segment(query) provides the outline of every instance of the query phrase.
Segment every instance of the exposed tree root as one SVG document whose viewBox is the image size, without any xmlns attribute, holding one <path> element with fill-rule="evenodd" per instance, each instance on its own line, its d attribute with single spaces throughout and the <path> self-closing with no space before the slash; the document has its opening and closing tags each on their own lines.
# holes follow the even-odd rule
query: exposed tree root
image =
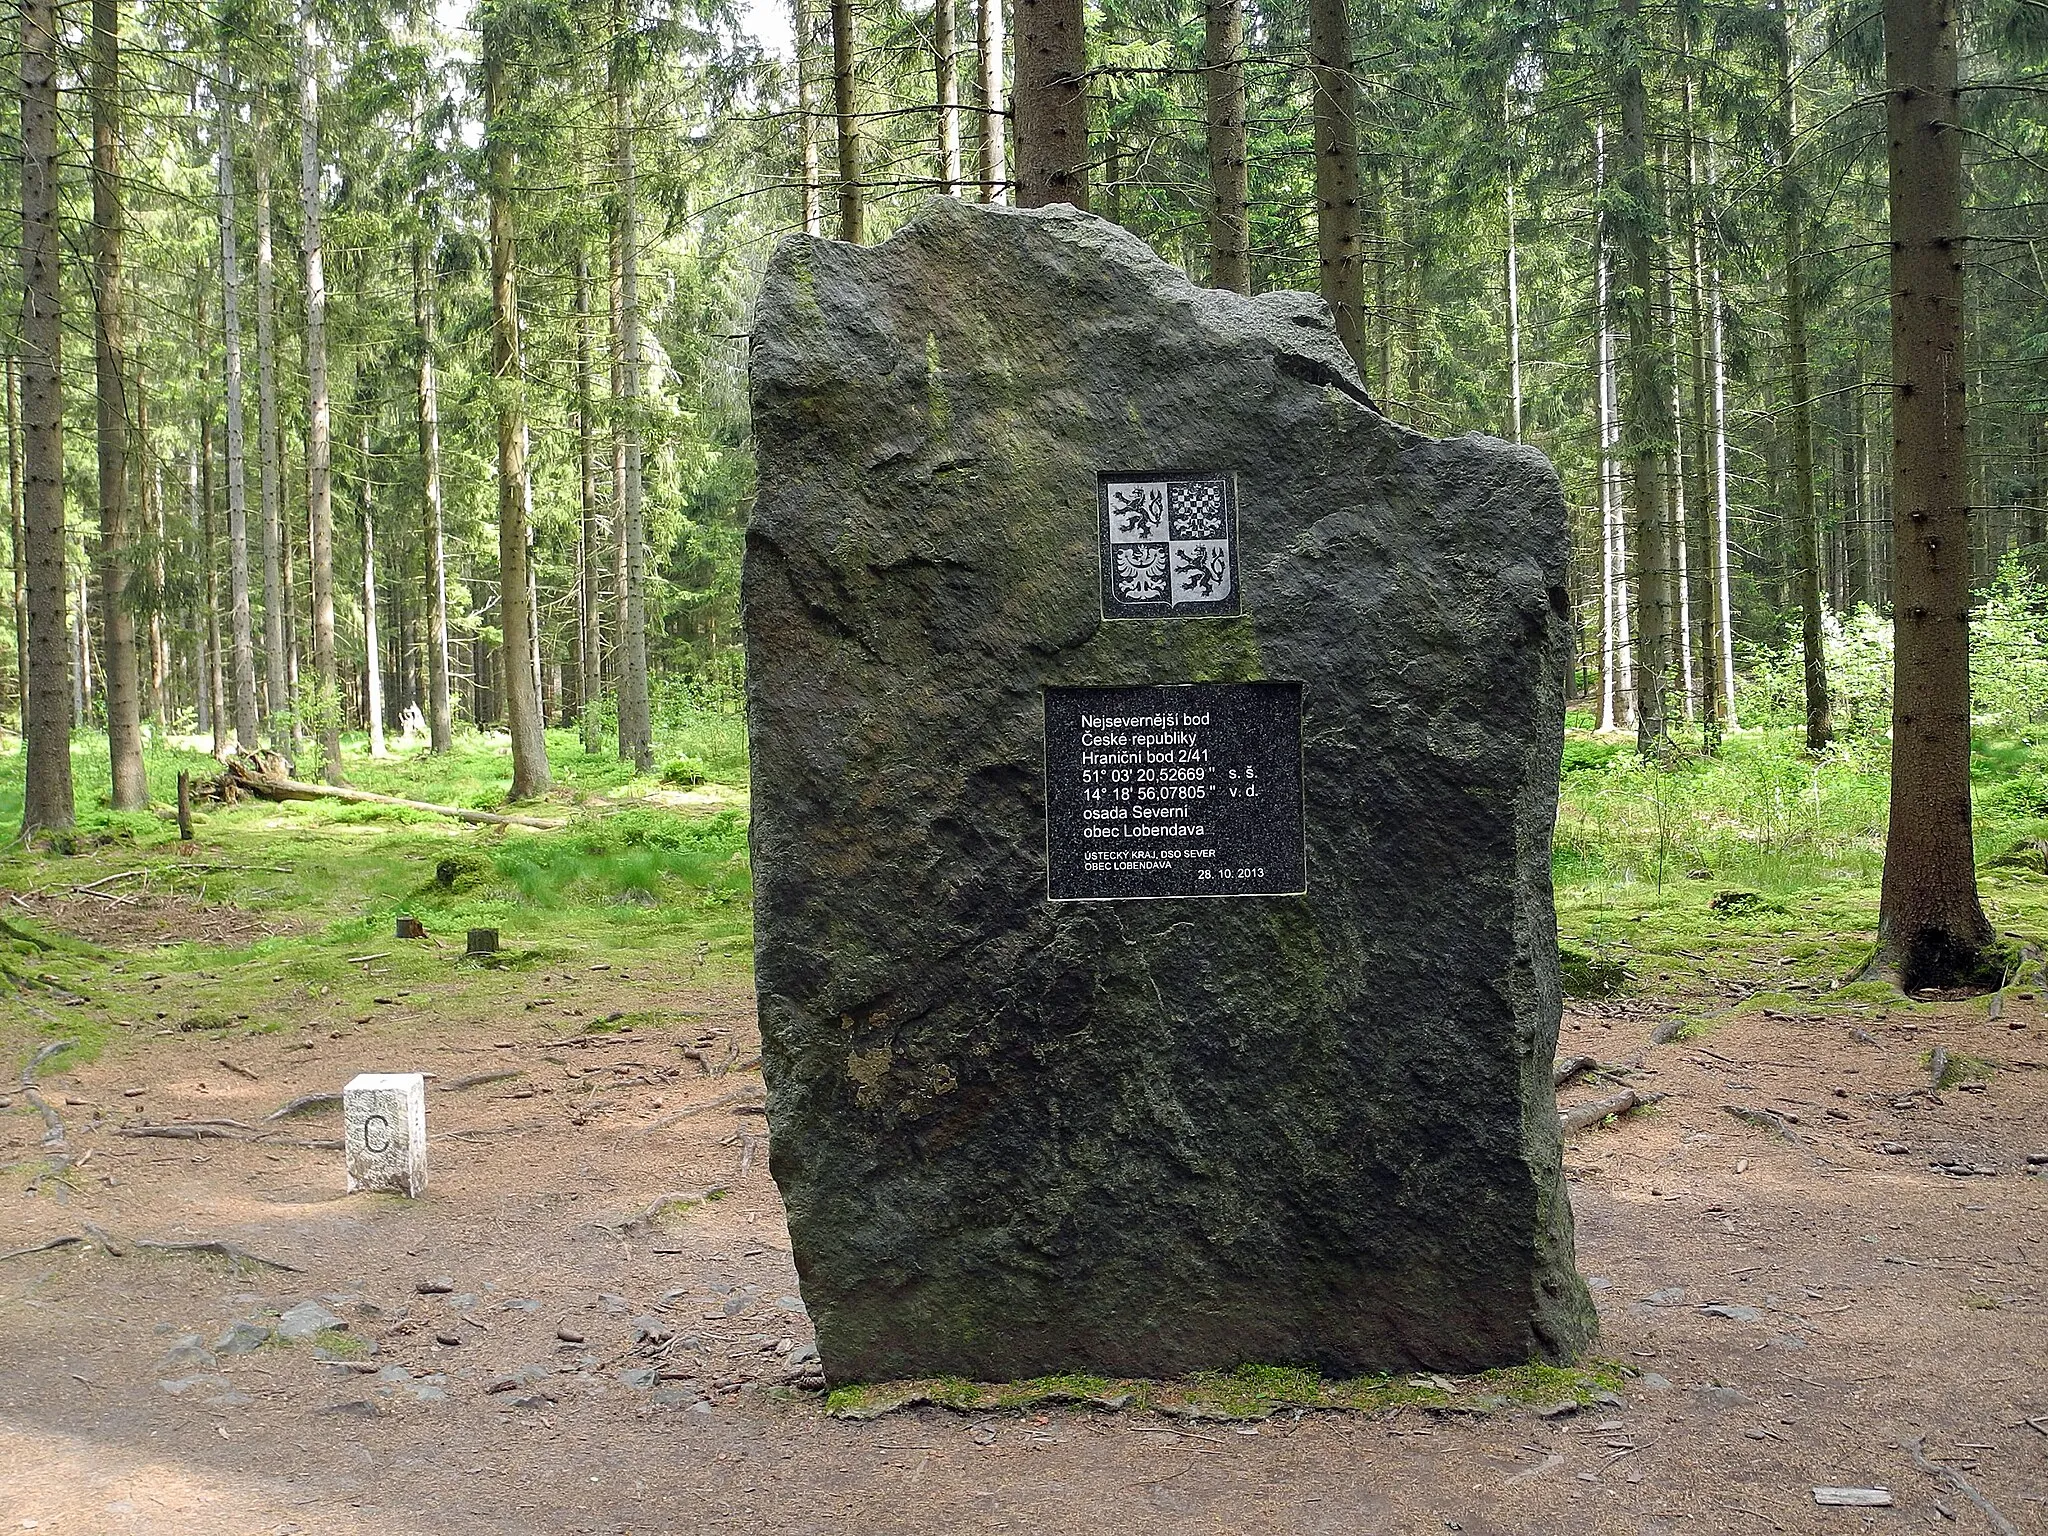
<svg viewBox="0 0 2048 1536">
<path fill-rule="evenodd" d="M 1919 1469 L 1946 1482 L 1952 1489 L 1977 1507 L 1996 1536 L 2020 1536 L 2018 1529 L 1960 1472 L 1935 1462 L 1925 1455 L 1923 1439 L 1915 1439 L 1902 1445 Z"/>
<path fill-rule="evenodd" d="M 1575 1107 L 1560 1113 L 1561 1128 L 1566 1131 L 1579 1130 L 1657 1103 L 1666 1096 L 1661 1093 L 1625 1089 L 1617 1095 Z"/>
<path fill-rule="evenodd" d="M 21 1093 L 41 1116 L 46 1126 L 41 1145 L 60 1153 L 68 1151 L 66 1128 L 61 1116 L 38 1091 L 35 1080 L 36 1072 L 44 1062 L 73 1047 L 77 1042 L 66 1040 L 44 1045 L 35 1052 L 23 1068 L 20 1080 Z M 59 1172 L 72 1161 L 66 1155 L 52 1172 Z"/>
<path fill-rule="evenodd" d="M 267 1121 L 277 1121 L 319 1109 L 338 1108 L 343 1100 L 340 1093 L 322 1093 L 301 1096 L 291 1100 L 265 1117 Z"/>
<path fill-rule="evenodd" d="M 758 1085 L 746 1085 L 705 1103 L 692 1105 L 662 1116 L 640 1128 L 640 1134 L 647 1134 L 664 1128 L 679 1121 L 718 1109 L 736 1105 L 745 1100 L 758 1098 L 764 1090 Z"/>
<path fill-rule="evenodd" d="M 47 1252 L 69 1246 L 83 1244 L 87 1239 L 76 1235 L 68 1235 L 55 1238 L 43 1243 L 19 1248 L 0 1253 L 0 1261 Z"/>
<path fill-rule="evenodd" d="M 137 1253 L 151 1253 L 169 1256 L 209 1256 L 222 1258 L 237 1266 L 246 1265 L 296 1274 L 305 1272 L 296 1266 L 247 1251 L 221 1240 L 208 1240 L 168 1242 L 143 1239 L 125 1245 L 96 1226 L 85 1224 L 85 1235 L 65 1235 L 34 1245 L 0 1253 L 0 1261 L 94 1242 L 112 1257 L 121 1258 Z"/>
<path fill-rule="evenodd" d="M 1752 1109 L 1735 1105 L 1723 1105 L 1724 1111 L 1746 1124 L 1772 1133 L 1792 1144 L 1800 1144 L 1803 1140 L 1785 1117 L 1769 1110 Z"/>
</svg>

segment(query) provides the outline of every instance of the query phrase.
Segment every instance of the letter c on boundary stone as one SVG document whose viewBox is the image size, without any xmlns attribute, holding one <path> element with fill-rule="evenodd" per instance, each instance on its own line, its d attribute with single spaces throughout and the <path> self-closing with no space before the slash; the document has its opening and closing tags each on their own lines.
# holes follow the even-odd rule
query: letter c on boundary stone
<svg viewBox="0 0 2048 1536">
<path fill-rule="evenodd" d="M 381 1115 L 371 1115 L 364 1121 L 364 1143 L 367 1150 L 374 1153 L 380 1153 L 390 1149 L 389 1126 L 387 1118 Z M 373 1138 L 382 1134 L 382 1141 Z"/>
</svg>

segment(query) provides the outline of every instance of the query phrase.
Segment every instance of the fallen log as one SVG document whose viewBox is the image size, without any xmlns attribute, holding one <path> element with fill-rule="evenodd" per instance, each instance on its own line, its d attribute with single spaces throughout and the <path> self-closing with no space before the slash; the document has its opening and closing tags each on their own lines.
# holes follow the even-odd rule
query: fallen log
<svg viewBox="0 0 2048 1536">
<path fill-rule="evenodd" d="M 430 803 L 341 786 L 311 783 L 251 766 L 242 759 L 231 759 L 211 788 L 216 798 L 231 803 L 237 794 L 245 793 L 274 802 L 336 800 L 348 803 L 381 804 L 454 818 L 475 824 L 524 827 L 552 831 L 567 825 L 566 819 L 505 814 Z"/>
</svg>

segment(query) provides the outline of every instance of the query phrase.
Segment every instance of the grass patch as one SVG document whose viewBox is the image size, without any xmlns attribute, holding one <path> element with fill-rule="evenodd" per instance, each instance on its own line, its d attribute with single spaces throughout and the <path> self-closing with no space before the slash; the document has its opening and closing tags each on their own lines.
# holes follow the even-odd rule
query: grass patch
<svg viewBox="0 0 2048 1536">
<path fill-rule="evenodd" d="M 367 1358 L 369 1354 L 369 1341 L 340 1328 L 326 1328 L 313 1333 L 309 1341 L 320 1358 L 340 1360 L 353 1360 Z"/>
<path fill-rule="evenodd" d="M 1801 981 L 1808 995 L 1773 999 L 1772 1007 L 1883 1006 L 1900 1001 L 1889 989 L 1832 988 L 1867 961 L 1874 939 L 1889 793 L 1887 741 L 1868 735 L 1846 740 L 1817 759 L 1806 754 L 1797 728 L 1774 725 L 1732 734 L 1714 758 L 1682 753 L 1667 765 L 1648 764 L 1621 738 L 1568 729 L 1553 864 L 1569 995 L 1606 997 L 1610 972 L 1590 975 L 1573 954 L 1622 968 L 1616 990 L 1682 997 L 1733 976 L 1772 992 Z M 1981 730 L 1972 744 L 1974 832 L 1983 900 L 1997 927 L 2041 943 L 2048 931 L 2048 746 L 2026 736 Z"/>
<path fill-rule="evenodd" d="M 373 1017 L 394 996 L 416 1014 L 516 1013 L 555 964 L 661 965 L 680 981 L 742 975 L 751 963 L 751 881 L 746 858 L 744 738 L 737 713 L 713 717 L 699 762 L 729 776 L 693 790 L 687 803 L 609 754 L 585 754 L 566 732 L 549 734 L 559 791 L 537 809 L 569 818 L 560 830 L 482 827 L 421 813 L 330 803 L 199 805 L 193 844 L 180 846 L 171 809 L 178 769 L 211 776 L 212 759 L 181 747 L 153 746 L 144 753 L 155 810 L 107 813 L 105 737 L 80 734 L 72 752 L 81 827 L 62 849 L 0 850 L 0 889 L 23 896 L 0 928 L 0 967 L 15 975 L 28 1004 L 0 1015 L 0 1054 L 18 1064 L 41 1041 L 73 1038 L 87 1060 L 123 1031 L 176 1030 L 216 1036 L 264 1033 Z M 443 758 L 418 750 L 372 760 L 360 740 L 346 742 L 344 771 L 355 785 L 426 801 L 478 807 L 503 805 L 510 760 L 502 739 L 466 731 Z M 189 916 L 194 941 L 128 949 L 119 936 L 126 908 L 81 895 L 74 889 L 116 874 L 128 876 L 108 890 L 164 915 L 156 930 L 174 934 Z M 463 960 L 464 931 L 472 927 L 499 929 L 502 954 L 487 968 Z M 0 756 L 0 817 L 19 817 L 21 765 L 18 749 Z M 58 924 L 96 920 L 113 949 L 67 939 Z M 221 909 L 230 909 L 242 940 L 202 937 Z M 422 922 L 425 940 L 396 938 L 398 916 Z"/>
</svg>

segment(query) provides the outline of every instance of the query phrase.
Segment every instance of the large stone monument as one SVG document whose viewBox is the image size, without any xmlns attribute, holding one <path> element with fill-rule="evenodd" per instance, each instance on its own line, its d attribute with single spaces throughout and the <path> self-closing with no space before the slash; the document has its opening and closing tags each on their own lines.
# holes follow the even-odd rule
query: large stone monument
<svg viewBox="0 0 2048 1536">
<path fill-rule="evenodd" d="M 1376 413 L 1315 297 L 1205 291 L 1113 224 L 1062 207 L 1020 212 L 939 200 L 879 247 L 789 239 L 765 276 L 751 354 L 760 490 L 745 561 L 758 992 L 776 1176 L 827 1375 L 838 1381 L 953 1374 L 1001 1380 L 1076 1369 L 1152 1376 L 1267 1361 L 1347 1373 L 1417 1367 L 1460 1370 L 1572 1355 L 1595 1325 L 1574 1261 L 1550 1071 L 1560 1006 L 1550 867 L 1566 658 L 1566 525 L 1556 476 L 1538 452 L 1476 437 L 1436 442 Z"/>
</svg>

